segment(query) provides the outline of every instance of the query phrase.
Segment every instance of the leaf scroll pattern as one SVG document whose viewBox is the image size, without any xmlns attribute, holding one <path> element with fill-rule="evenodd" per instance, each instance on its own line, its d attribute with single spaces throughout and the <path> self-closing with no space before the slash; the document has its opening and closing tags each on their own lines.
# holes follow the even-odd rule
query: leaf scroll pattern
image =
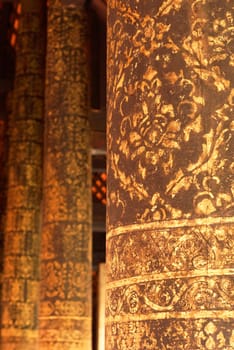
<svg viewBox="0 0 234 350">
<path fill-rule="evenodd" d="M 199 350 L 234 349 L 233 312 L 233 233 L 234 165 L 233 160 L 234 74 L 234 27 L 233 0 L 128 0 L 109 0 L 108 5 L 108 119 L 107 127 L 109 191 L 108 189 L 107 258 L 106 348 L 114 350 Z"/>
<path fill-rule="evenodd" d="M 233 216 L 234 179 L 233 174 L 234 86 L 234 54 L 233 50 L 234 34 L 234 25 L 233 6 L 231 1 L 207 0 L 188 1 L 184 0 L 158 1 L 157 7 L 151 0 L 144 5 L 139 5 L 137 1 L 118 2 L 118 10 L 115 1 L 111 1 L 109 8 L 108 97 L 109 110 L 108 127 L 109 169 L 110 189 L 109 193 L 110 213 L 110 223 L 115 222 L 117 226 L 122 224 L 160 220 L 214 216 Z M 117 10 L 117 16 L 111 15 Z"/>
</svg>

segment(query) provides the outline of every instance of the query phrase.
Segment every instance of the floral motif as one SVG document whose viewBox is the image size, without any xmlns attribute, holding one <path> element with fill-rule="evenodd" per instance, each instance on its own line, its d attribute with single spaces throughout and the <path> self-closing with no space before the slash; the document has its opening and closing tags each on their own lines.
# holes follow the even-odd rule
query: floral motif
<svg viewBox="0 0 234 350">
<path fill-rule="evenodd" d="M 206 225 L 189 228 L 182 228 L 146 230 L 142 232 L 137 231 L 111 238 L 107 243 L 107 247 L 109 254 L 109 261 L 107 271 L 107 280 L 115 280 L 137 276 L 142 276 L 153 273 L 162 274 L 168 272 L 175 272 L 184 271 L 188 272 L 199 271 L 204 274 L 210 269 L 229 269 L 233 268 L 233 260 L 234 256 L 233 249 L 234 244 L 233 225 L 215 225 L 208 227 Z"/>
<path fill-rule="evenodd" d="M 234 65 L 233 46 L 233 5 L 231 0 L 155 0 L 139 1 L 110 0 L 108 4 L 108 122 L 107 126 L 109 187 L 108 196 L 108 230 L 107 250 L 109 259 L 107 270 L 108 305 L 106 310 L 107 324 L 107 349 L 151 349 L 158 350 L 233 349 L 233 319 L 231 315 L 233 308 L 233 232 L 234 174 L 233 155 L 234 143 L 233 100 Z"/>
<path fill-rule="evenodd" d="M 111 101 L 109 106 L 110 114 L 108 125 L 110 155 L 109 174 L 118 188 L 118 199 L 114 197 L 114 185 L 109 193 L 111 205 L 119 222 L 132 221 L 142 222 L 155 220 L 172 219 L 225 215 L 230 215 L 233 211 L 233 175 L 232 170 L 233 126 L 233 11 L 229 0 L 220 6 L 217 0 L 193 1 L 190 11 L 186 1 L 177 1 L 173 6 L 169 0 L 142 17 L 131 8 L 125 13 L 119 12 L 122 19 L 117 21 L 113 28 L 118 30 L 120 40 L 110 43 L 109 58 L 115 57 L 109 70 L 113 77 L 109 91 Z M 137 211 L 132 207 L 132 211 L 126 216 L 126 203 L 133 203 L 138 202 Z M 191 23 L 172 21 L 175 14 L 177 18 L 190 18 Z M 117 128 L 119 130 L 117 138 L 111 137 Z M 110 30 L 110 36 L 115 34 Z"/>
</svg>

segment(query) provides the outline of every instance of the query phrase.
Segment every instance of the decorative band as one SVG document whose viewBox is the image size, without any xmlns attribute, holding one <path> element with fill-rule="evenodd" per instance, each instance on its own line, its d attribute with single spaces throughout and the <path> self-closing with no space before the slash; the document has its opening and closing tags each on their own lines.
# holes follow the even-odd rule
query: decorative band
<svg viewBox="0 0 234 350">
<path fill-rule="evenodd" d="M 139 231 L 146 230 L 144 231 L 155 229 L 166 229 L 184 227 L 202 226 L 222 224 L 234 224 L 234 217 L 207 217 L 205 218 L 187 219 L 169 220 L 165 220 L 149 222 L 142 224 L 134 224 L 130 225 L 122 226 L 108 230 L 107 235 L 107 239 L 111 238 L 111 237 L 120 235 L 125 234 L 130 232 Z"/>
</svg>

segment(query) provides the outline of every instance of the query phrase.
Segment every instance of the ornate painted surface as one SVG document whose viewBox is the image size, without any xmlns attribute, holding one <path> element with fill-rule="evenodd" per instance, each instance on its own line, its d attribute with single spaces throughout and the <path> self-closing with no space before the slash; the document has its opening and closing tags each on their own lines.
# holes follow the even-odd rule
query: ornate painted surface
<svg viewBox="0 0 234 350">
<path fill-rule="evenodd" d="M 127 3 L 111 1 L 109 11 L 109 57 L 108 61 L 109 81 L 108 101 L 109 105 L 109 134 L 111 187 L 109 215 L 112 227 L 112 211 L 117 225 L 135 222 L 211 216 L 229 216 L 233 214 L 233 101 L 234 97 L 233 82 L 234 59 L 233 54 L 233 5 L 231 1 L 188 1 L 157 1 L 157 6 L 151 1 L 143 2 L 131 1 Z M 126 214 L 126 210 L 130 205 L 132 210 Z M 112 137 L 118 130 L 118 136 Z"/>
<path fill-rule="evenodd" d="M 44 86 L 44 58 L 45 54 L 44 45 L 44 17 L 42 13 L 42 2 L 36 0 L 29 8 L 24 0 L 22 4 L 22 11 L 17 39 L 16 57 L 16 70 L 12 108 L 12 113 L 9 118 L 8 127 L 9 142 L 7 171 L 8 171 L 7 203 L 6 222 L 4 237 L 4 265 L 1 312 L 1 342 L 0 349 L 5 350 L 17 350 L 21 349 L 30 350 L 37 348 L 38 325 L 39 257 L 40 239 L 40 211 L 42 192 L 42 161 Z"/>
<path fill-rule="evenodd" d="M 82 6 L 66 6 L 59 1 L 48 1 L 48 35 L 47 58 L 46 100 L 44 171 L 44 203 L 41 266 L 40 349 L 52 350 L 65 349 L 75 349 L 86 350 L 91 349 L 91 244 L 91 175 L 90 152 L 90 133 L 87 110 L 88 76 L 87 53 L 87 23 L 85 11 Z"/>
<path fill-rule="evenodd" d="M 5 128 L 6 130 L 6 124 L 5 120 L 1 118 L 0 121 L 0 170 L 1 168 L 0 177 L 0 301 L 1 299 L 2 284 L 3 262 L 3 235 L 5 218 L 6 206 L 6 165 L 5 167 L 6 160 L 6 156 L 7 146 L 6 139 L 5 134 L 6 136 Z"/>
<path fill-rule="evenodd" d="M 233 316 L 233 271 L 234 260 L 233 251 L 234 141 L 233 137 L 234 97 L 234 53 L 233 49 L 234 27 L 233 1 L 204 0 L 118 1 L 113 0 L 108 3 L 108 180 L 107 295 L 107 349 L 115 350 L 124 349 L 234 349 Z"/>
</svg>

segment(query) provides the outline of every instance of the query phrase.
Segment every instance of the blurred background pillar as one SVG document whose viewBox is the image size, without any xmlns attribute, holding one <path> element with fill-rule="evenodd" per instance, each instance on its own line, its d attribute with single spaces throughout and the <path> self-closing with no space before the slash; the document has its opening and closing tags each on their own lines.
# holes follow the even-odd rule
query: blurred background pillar
<svg viewBox="0 0 234 350">
<path fill-rule="evenodd" d="M 18 30 L 16 50 L 16 67 L 13 98 L 11 107 L 12 111 L 8 121 L 8 152 L 7 171 L 8 179 L 6 196 L 7 196 L 4 239 L 3 272 L 1 316 L 1 350 L 32 350 L 37 348 L 38 327 L 39 271 L 40 223 L 40 212 L 42 189 L 42 155 L 43 127 L 44 79 L 45 36 L 43 31 L 45 9 L 43 0 L 22 0 L 19 4 L 21 14 L 16 24 Z"/>
<path fill-rule="evenodd" d="M 91 313 L 92 309 L 91 300 L 92 279 L 91 260 L 91 167 L 90 128 L 88 118 L 88 91 L 87 18 L 83 1 L 49 0 L 48 5 L 48 23 L 46 81 L 46 95 L 45 102 L 46 108 L 43 195 L 43 209 L 41 268 L 40 349 L 50 350 L 65 349 L 87 350 L 91 349 Z"/>
<path fill-rule="evenodd" d="M 6 124 L 5 113 L 1 113 L 0 118 L 0 170 L 1 168 L 0 177 L 0 302 L 2 298 L 2 284 L 3 262 L 3 246 L 5 218 L 6 208 L 6 158 L 7 148 L 6 131 L 5 133 L 6 128 Z"/>
<path fill-rule="evenodd" d="M 233 4 L 228 0 L 159 1 L 109 0 L 108 5 L 108 93 L 107 97 L 108 117 L 107 133 L 108 145 L 108 170 L 107 255 L 106 350 L 141 349 L 232 349 L 234 345 L 233 293 L 234 241 L 233 197 L 234 193 L 233 148 L 234 78 L 233 23 Z"/>
</svg>

